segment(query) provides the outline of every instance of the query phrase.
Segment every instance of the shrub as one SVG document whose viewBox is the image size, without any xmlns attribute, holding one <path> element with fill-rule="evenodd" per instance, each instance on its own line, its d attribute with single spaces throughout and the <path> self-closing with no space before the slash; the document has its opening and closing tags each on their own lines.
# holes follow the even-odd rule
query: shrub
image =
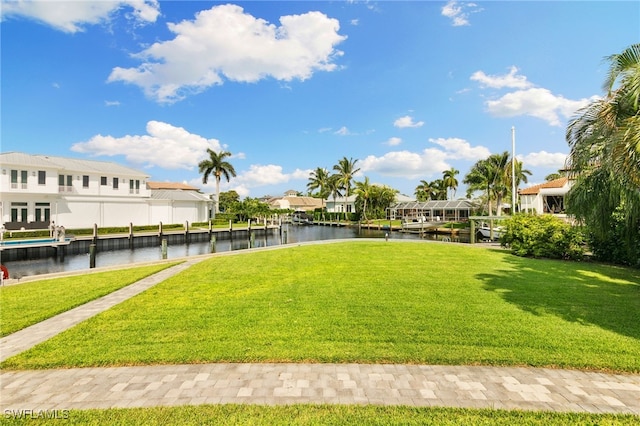
<svg viewBox="0 0 640 426">
<path fill-rule="evenodd" d="M 630 232 L 624 213 L 620 207 L 612 214 L 610 227 L 602 236 L 590 230 L 587 234 L 587 241 L 595 259 L 600 261 L 632 266 L 635 267 L 640 267 L 640 238 L 637 233 Z"/>
<path fill-rule="evenodd" d="M 500 239 L 502 246 L 510 248 L 513 253 L 519 256 L 541 257 L 557 259 L 563 259 L 582 260 L 584 253 L 584 237 L 580 228 L 574 227 L 554 216 L 546 215 L 517 214 L 504 222 L 504 232 Z"/>
</svg>

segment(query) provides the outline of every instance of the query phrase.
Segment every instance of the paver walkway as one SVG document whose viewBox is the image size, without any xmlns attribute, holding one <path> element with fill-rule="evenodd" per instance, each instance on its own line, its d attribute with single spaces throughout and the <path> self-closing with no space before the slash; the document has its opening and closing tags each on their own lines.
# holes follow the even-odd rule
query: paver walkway
<svg viewBox="0 0 640 426">
<path fill-rule="evenodd" d="M 238 403 L 272 404 L 317 403 L 440 406 L 588 412 L 632 413 L 640 416 L 640 375 L 618 375 L 570 370 L 531 368 L 473 366 L 379 365 L 345 364 L 247 364 L 220 363 L 216 364 L 172 365 L 102 368 L 85 368 L 0 372 L 0 410 L 39 410 L 158 406 L 162 405 Z M 0 339 L 0 359 L 4 360 L 37 344 L 143 291 L 202 260 L 197 258 L 167 269 L 108 295 L 13 334 Z"/>
<path fill-rule="evenodd" d="M 2 410 L 38 410 L 157 406 L 166 405 L 236 403 L 268 404 L 319 403 L 473 407 L 482 408 L 627 413 L 640 414 L 640 377 L 549 369 L 403 365 L 321 364 L 224 364 L 171 365 L 106 368 L 87 368 L 32 371 L 6 371 L 1 374 Z"/>
</svg>

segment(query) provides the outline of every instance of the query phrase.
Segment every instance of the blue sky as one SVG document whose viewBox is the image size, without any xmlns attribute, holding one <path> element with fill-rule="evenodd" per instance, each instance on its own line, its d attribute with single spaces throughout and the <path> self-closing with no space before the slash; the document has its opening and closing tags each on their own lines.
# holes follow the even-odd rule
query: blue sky
<svg viewBox="0 0 640 426">
<path fill-rule="evenodd" d="M 529 184 L 538 183 L 562 166 L 568 150 L 564 137 L 567 120 L 583 105 L 603 94 L 601 88 L 608 66 L 602 59 L 640 41 L 640 2 L 634 1 L 508 1 L 465 2 L 415 1 L 262 1 L 244 2 L 172 1 L 2 1 L 1 126 L 2 150 L 112 161 L 146 171 L 154 181 L 186 182 L 214 193 L 213 181 L 203 187 L 197 166 L 208 148 L 229 150 L 238 176 L 222 186 L 222 190 L 236 189 L 242 196 L 280 195 L 289 188 L 305 192 L 310 171 L 318 167 L 330 169 L 343 157 L 356 159 L 361 171 L 355 179 L 389 185 L 411 196 L 420 180 L 438 179 L 450 166 L 460 170 L 458 197 L 464 194 L 462 179 L 477 160 L 511 148 L 511 128 L 515 126 L 516 154 L 533 173 Z"/>
</svg>

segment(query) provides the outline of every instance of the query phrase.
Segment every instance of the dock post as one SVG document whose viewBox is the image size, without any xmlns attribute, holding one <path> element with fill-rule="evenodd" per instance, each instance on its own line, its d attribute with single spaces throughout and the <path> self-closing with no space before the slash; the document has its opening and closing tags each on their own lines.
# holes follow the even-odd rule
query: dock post
<svg viewBox="0 0 640 426">
<path fill-rule="evenodd" d="M 92 269 L 93 268 L 95 268 L 96 262 L 96 244 L 90 244 L 89 247 L 89 255 L 90 263 L 89 267 Z"/>
<path fill-rule="evenodd" d="M 475 244 L 475 220 L 471 219 L 470 222 L 470 244 Z"/>
<path fill-rule="evenodd" d="M 92 242 L 97 245 L 98 235 L 98 228 L 97 224 L 94 223 L 93 230 L 93 235 Z"/>
<path fill-rule="evenodd" d="M 133 225 L 130 221 L 129 228 L 129 249 L 133 249 L 134 247 L 133 240 L 134 242 L 133 235 Z"/>
<path fill-rule="evenodd" d="M 189 222 L 187 221 L 185 221 L 185 243 L 188 244 L 190 243 L 189 228 Z"/>
<path fill-rule="evenodd" d="M 282 242 L 283 244 L 287 244 L 287 230 L 284 230 L 283 233 Z"/>
<path fill-rule="evenodd" d="M 159 222 L 158 235 L 160 242 L 162 242 L 163 232 L 163 225 L 161 221 Z"/>
<path fill-rule="evenodd" d="M 250 248 L 254 248 L 255 246 L 255 234 L 256 233 L 252 232 L 250 234 Z"/>
<path fill-rule="evenodd" d="M 216 249 L 215 250 L 216 239 L 215 235 L 212 235 L 210 241 L 210 253 L 215 253 Z"/>
<path fill-rule="evenodd" d="M 165 238 L 162 239 L 161 248 L 162 258 L 163 260 L 167 259 L 168 250 L 167 247 L 167 239 Z"/>
</svg>

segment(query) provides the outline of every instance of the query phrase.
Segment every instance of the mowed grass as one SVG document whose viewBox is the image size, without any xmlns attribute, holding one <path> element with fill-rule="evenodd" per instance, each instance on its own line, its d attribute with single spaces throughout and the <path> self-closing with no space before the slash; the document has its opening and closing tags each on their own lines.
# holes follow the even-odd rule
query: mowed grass
<svg viewBox="0 0 640 426">
<path fill-rule="evenodd" d="M 593 264 L 518 258 L 503 251 L 461 245 L 417 242 L 356 241 L 305 246 L 213 258 L 202 262 L 135 297 L 3 363 L 1 368 L 18 369 L 69 366 L 106 366 L 168 363 L 241 362 L 329 362 L 514 365 L 545 366 L 627 372 L 640 372 L 640 283 L 640 271 Z"/>
<path fill-rule="evenodd" d="M 176 264 L 177 263 L 165 263 L 149 266 L 58 278 L 34 281 L 22 284 L 0 287 L 0 336 L 5 336 L 110 293 Z"/>
<path fill-rule="evenodd" d="M 176 425 L 351 425 L 361 424 L 372 425 L 505 425 L 571 425 L 637 425 L 638 416 L 628 415 L 569 413 L 529 412 L 482 409 L 435 408 L 392 406 L 298 405 L 276 406 L 245 405 L 202 405 L 194 406 L 73 411 L 68 412 L 68 419 L 64 419 L 64 424 L 77 425 Z M 5 415 L 5 425 L 23 424 L 26 420 L 11 419 Z M 60 424 L 61 419 L 39 420 L 37 424 Z"/>
</svg>

